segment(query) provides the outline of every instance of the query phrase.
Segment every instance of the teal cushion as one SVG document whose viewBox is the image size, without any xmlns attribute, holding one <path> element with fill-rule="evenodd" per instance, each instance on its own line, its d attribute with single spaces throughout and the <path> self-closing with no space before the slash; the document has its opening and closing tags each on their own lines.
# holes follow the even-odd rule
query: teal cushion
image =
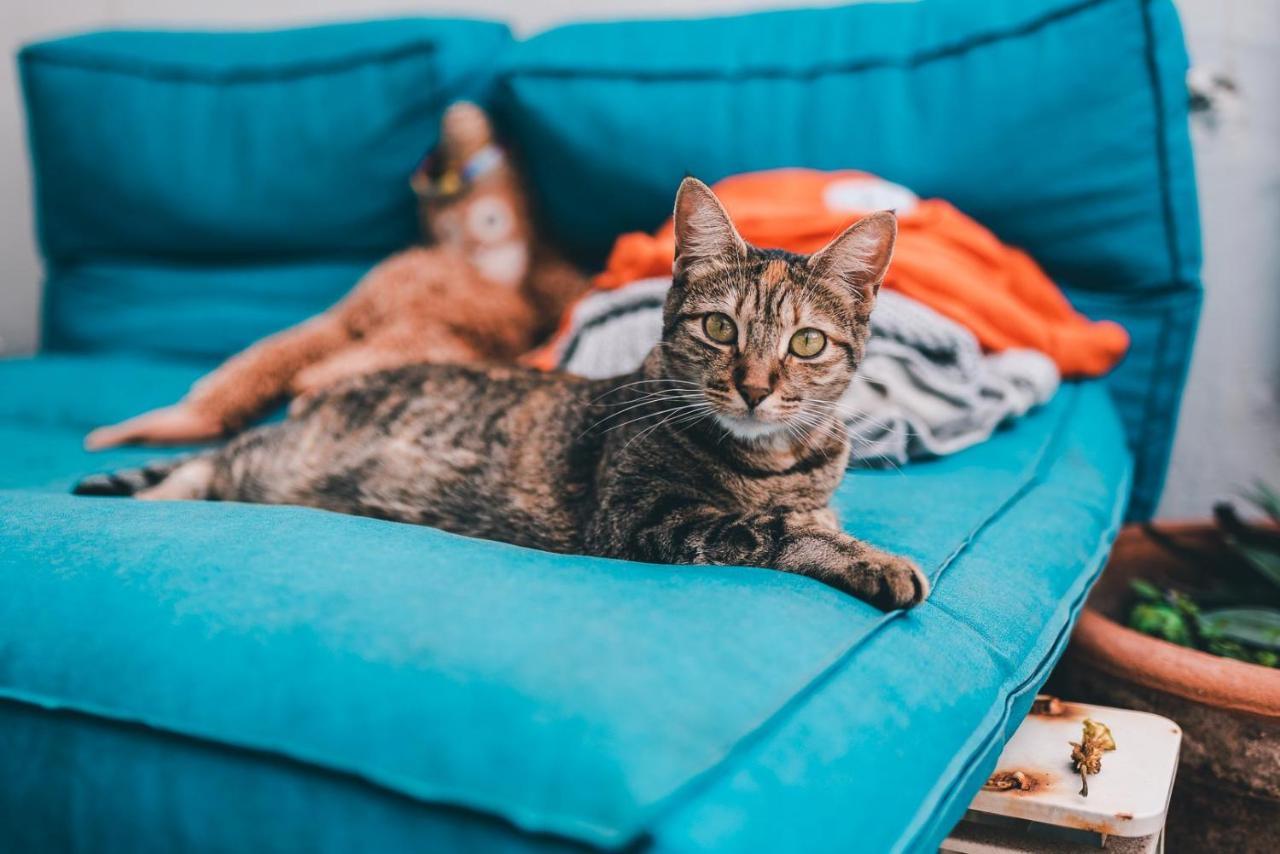
<svg viewBox="0 0 1280 854">
<path fill-rule="evenodd" d="M 672 189 L 686 172 L 710 180 L 745 171 L 787 166 L 868 170 L 929 196 L 946 198 L 1014 244 L 1027 248 L 1090 314 L 1120 320 L 1133 332 L 1133 351 L 1112 382 L 1138 465 L 1133 515 L 1149 515 L 1161 488 L 1199 304 L 1200 244 L 1184 85 L 1187 58 L 1171 0 L 989 0 L 976 9 L 971 0 L 932 0 L 926 3 L 874 3 L 713 19 L 573 24 L 548 31 L 515 46 L 499 81 L 497 102 L 504 125 L 518 141 L 554 234 L 582 260 L 598 263 L 619 232 L 653 228 L 670 214 Z"/>
<path fill-rule="evenodd" d="M 195 362 L 167 362 L 144 356 L 91 357 L 50 353 L 34 358 L 0 359 L 0 467 L 0 489 L 29 489 L 65 493 L 87 472 L 144 464 L 158 454 L 153 448 L 118 448 L 96 454 L 83 450 L 82 439 L 93 428 L 117 422 L 145 410 L 177 401 L 210 364 Z"/>
<path fill-rule="evenodd" d="M 226 353 L 265 332 L 324 307 L 381 257 L 416 240 L 415 205 L 407 180 L 421 155 L 436 142 L 441 112 L 453 99 L 486 95 L 495 59 L 509 45 L 509 30 L 502 24 L 460 20 L 401 19 L 270 32 L 183 33 L 140 31 L 101 32 L 30 45 L 18 55 L 33 159 L 40 246 L 47 262 L 45 346 L 52 349 L 138 348 L 178 354 Z M 221 299 L 212 323 L 205 309 Z M 230 316 L 233 334 L 216 321 Z"/>
<path fill-rule="evenodd" d="M 376 258 L 282 262 L 176 264 L 171 262 L 99 259 L 60 265 L 44 296 L 43 315 L 48 334 L 45 349 L 54 352 L 102 352 L 164 355 L 197 360 L 218 360 L 334 304 L 377 262 Z"/>
<path fill-rule="evenodd" d="M 933 463 L 847 476 L 836 506 L 850 530 L 919 559 L 936 584 L 931 600 L 911 613 L 886 615 L 810 580 L 759 569 L 654 566 L 548 554 L 405 525 L 296 508 L 75 498 L 64 491 L 79 473 L 121 463 L 125 456 L 88 458 L 78 447 L 85 426 L 155 401 L 188 381 L 198 368 L 129 358 L 39 357 L 0 364 L 0 546 L 0 849 L 66 849 L 91 838 L 97 850 L 241 850 L 250 846 L 411 851 L 430 843 L 483 850 L 553 848 L 573 842 L 615 848 L 648 839 L 660 850 L 876 850 L 932 847 L 958 817 L 1059 652 L 1088 585 L 1099 569 L 1125 500 L 1129 460 L 1114 410 L 1100 385 L 1068 385 L 1051 404 L 985 445 Z"/>
</svg>

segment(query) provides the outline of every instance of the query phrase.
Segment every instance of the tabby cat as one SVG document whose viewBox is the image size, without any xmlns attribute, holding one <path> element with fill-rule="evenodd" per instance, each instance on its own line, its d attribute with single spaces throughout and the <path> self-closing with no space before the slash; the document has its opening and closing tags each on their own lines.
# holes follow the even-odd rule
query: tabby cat
<svg viewBox="0 0 1280 854">
<path fill-rule="evenodd" d="M 843 534 L 828 503 L 844 473 L 849 450 L 837 403 L 858 366 L 868 333 L 869 316 L 896 238 L 896 218 L 888 211 L 867 216 L 810 257 L 747 246 L 708 186 L 690 177 L 680 187 L 675 203 L 676 264 L 664 312 L 663 338 L 635 374 L 598 381 L 504 367 L 415 365 L 352 379 L 301 401 L 287 421 L 254 429 L 217 450 L 147 468 L 88 478 L 75 489 L 79 494 L 134 494 L 141 499 L 198 499 L 297 504 L 414 523 L 541 549 L 654 562 L 761 566 L 812 577 L 885 609 L 913 606 L 928 594 L 928 578 L 911 562 Z"/>
</svg>

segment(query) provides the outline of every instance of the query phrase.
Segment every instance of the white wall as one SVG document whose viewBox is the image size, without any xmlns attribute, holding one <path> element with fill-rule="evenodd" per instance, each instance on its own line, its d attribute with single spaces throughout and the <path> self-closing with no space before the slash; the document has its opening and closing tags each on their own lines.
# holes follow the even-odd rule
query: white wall
<svg viewBox="0 0 1280 854">
<path fill-rule="evenodd" d="M 1275 0 L 1179 0 L 1192 57 L 1197 64 L 1223 72 L 1238 83 L 1240 100 L 1214 116 L 1196 118 L 1193 127 L 1204 237 L 1206 298 L 1190 379 L 1184 401 L 1169 480 L 1159 512 L 1164 517 L 1204 516 L 1212 499 L 1227 497 L 1260 476 L 1280 486 L 1280 3 Z"/>
<path fill-rule="evenodd" d="M 1241 86 L 1240 109 L 1213 128 L 1197 122 L 1195 136 L 1205 234 L 1207 299 L 1162 516 L 1203 515 L 1211 500 L 1260 475 L 1280 482 L 1280 28 L 1280 0 L 1179 0 L 1194 59 L 1230 73 Z M 185 0 L 0 0 L 0 46 L 9 56 L 26 41 L 91 27 L 158 24 L 174 26 L 267 25 L 394 14 L 464 14 L 508 20 L 524 34 L 567 19 L 695 14 L 817 3 L 791 0 L 470 0 L 222 0 L 217 5 Z M 12 59 L 0 64 L 0 352 L 21 353 L 35 348 L 39 272 L 32 231 L 29 176 L 18 93 Z"/>
</svg>

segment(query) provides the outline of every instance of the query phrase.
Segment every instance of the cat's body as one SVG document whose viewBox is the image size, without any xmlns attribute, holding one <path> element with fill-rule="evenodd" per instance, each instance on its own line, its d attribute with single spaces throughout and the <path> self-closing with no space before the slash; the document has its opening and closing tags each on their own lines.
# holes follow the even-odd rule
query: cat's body
<svg viewBox="0 0 1280 854">
<path fill-rule="evenodd" d="M 892 216 L 870 217 L 812 257 L 756 250 L 743 245 L 706 186 L 687 181 L 676 204 L 682 255 L 665 311 L 664 339 L 636 374 L 600 381 L 509 368 L 420 365 L 355 378 L 310 397 L 282 424 L 259 427 L 217 450 L 163 468 L 89 478 L 77 490 L 83 493 L 137 493 L 141 498 L 212 499 L 295 504 L 435 526 L 451 531 L 543 549 L 656 562 L 756 565 L 809 575 L 883 607 L 911 606 L 927 595 L 928 581 L 910 561 L 880 551 L 841 532 L 828 504 L 844 473 L 849 445 L 836 405 L 862 353 L 873 297 L 893 242 Z"/>
</svg>

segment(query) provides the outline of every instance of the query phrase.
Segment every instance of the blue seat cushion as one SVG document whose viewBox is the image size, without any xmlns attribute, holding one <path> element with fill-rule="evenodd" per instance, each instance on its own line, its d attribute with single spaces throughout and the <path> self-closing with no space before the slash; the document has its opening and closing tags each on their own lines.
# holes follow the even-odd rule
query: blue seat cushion
<svg viewBox="0 0 1280 854">
<path fill-rule="evenodd" d="M 1062 649 L 1071 622 L 1105 554 L 1126 500 L 1130 461 L 1117 415 L 1100 384 L 1068 385 L 1052 403 L 980 448 L 899 471 L 849 473 L 836 496 L 837 511 L 851 532 L 916 558 L 935 582 L 933 598 L 913 612 L 887 615 L 811 580 L 758 568 L 657 566 L 544 553 L 418 527 L 300 508 L 216 503 L 156 503 L 72 497 L 65 490 L 80 474 L 156 455 L 143 449 L 90 457 L 78 448 L 85 428 L 175 396 L 201 366 L 116 357 L 46 356 L 0 363 L 0 776 L 0 849 L 70 848 L 90 838 L 98 850 L 242 850 L 248 847 L 407 850 L 434 843 L 487 850 L 630 845 L 647 838 L 658 850 L 878 850 L 933 847 L 959 816 Z"/>
</svg>

